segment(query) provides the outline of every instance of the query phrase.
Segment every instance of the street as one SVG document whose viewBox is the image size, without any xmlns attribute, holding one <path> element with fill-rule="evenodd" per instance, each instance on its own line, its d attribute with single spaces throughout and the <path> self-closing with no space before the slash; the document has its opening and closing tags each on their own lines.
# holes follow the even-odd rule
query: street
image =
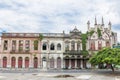
<svg viewBox="0 0 120 80">
<path fill-rule="evenodd" d="M 113 74 L 111 70 L 87 70 L 88 69 L 80 70 L 51 70 L 45 71 L 38 69 L 34 70 L 36 69 L 21 70 L 23 69 L 19 70 L 11 70 L 7 69 L 9 70 L 0 70 L 0 80 L 97 80 L 95 79 L 100 80 L 120 80 L 120 71 L 118 70 L 114 71 L 116 72 L 114 73 Z M 69 77 L 64 77 L 67 75 Z"/>
</svg>

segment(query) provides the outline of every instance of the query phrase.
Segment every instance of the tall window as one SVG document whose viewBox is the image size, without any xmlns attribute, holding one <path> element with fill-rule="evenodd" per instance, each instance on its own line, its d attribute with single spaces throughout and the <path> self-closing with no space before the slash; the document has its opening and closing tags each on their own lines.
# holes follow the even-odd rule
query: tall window
<svg viewBox="0 0 120 80">
<path fill-rule="evenodd" d="M 38 40 L 35 40 L 34 43 L 34 50 L 38 50 Z"/>
<path fill-rule="evenodd" d="M 98 41 L 98 50 L 101 50 L 102 46 L 102 42 Z"/>
<path fill-rule="evenodd" d="M 23 51 L 23 40 L 19 40 L 19 51 Z"/>
<path fill-rule="evenodd" d="M 71 43 L 71 50 L 75 50 L 75 42 L 73 40 Z"/>
<path fill-rule="evenodd" d="M 4 45 L 3 50 L 8 50 L 8 40 L 4 40 Z"/>
<path fill-rule="evenodd" d="M 106 42 L 106 47 L 109 47 L 110 45 L 109 41 Z"/>
<path fill-rule="evenodd" d="M 57 50 L 61 50 L 61 44 L 59 42 L 57 45 Z"/>
<path fill-rule="evenodd" d="M 55 50 L 55 47 L 53 43 L 50 45 L 50 50 Z"/>
<path fill-rule="evenodd" d="M 65 51 L 69 51 L 69 42 L 65 42 Z"/>
<path fill-rule="evenodd" d="M 42 50 L 47 50 L 47 43 L 43 43 L 42 48 Z"/>
<path fill-rule="evenodd" d="M 16 40 L 13 40 L 12 43 L 12 51 L 15 51 L 16 49 Z"/>
<path fill-rule="evenodd" d="M 30 50 L 30 42 L 31 41 L 27 40 L 25 42 L 25 50 L 28 51 Z"/>
<path fill-rule="evenodd" d="M 95 50 L 95 43 L 93 42 L 92 41 L 90 49 L 93 50 Z"/>
</svg>

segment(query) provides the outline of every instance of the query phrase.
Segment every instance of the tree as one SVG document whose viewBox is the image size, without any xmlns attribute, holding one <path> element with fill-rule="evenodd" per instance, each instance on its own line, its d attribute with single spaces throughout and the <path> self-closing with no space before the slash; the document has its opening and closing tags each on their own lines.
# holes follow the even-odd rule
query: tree
<svg viewBox="0 0 120 80">
<path fill-rule="evenodd" d="M 82 50 L 83 48 L 82 53 L 83 56 L 87 56 L 88 55 L 88 51 L 86 50 L 86 46 L 88 35 L 89 34 L 82 34 Z"/>
<path fill-rule="evenodd" d="M 82 34 L 82 51 L 81 52 L 83 56 L 83 67 L 86 68 L 87 68 L 86 65 L 86 58 L 85 60 L 86 56 L 90 55 L 89 54 L 87 50 L 86 51 L 86 46 L 88 35 L 89 34 Z"/>
<path fill-rule="evenodd" d="M 95 65 L 102 64 L 100 63 L 106 64 L 107 69 L 108 68 L 111 68 L 114 73 L 114 66 L 116 65 L 120 65 L 120 49 L 107 47 L 108 48 L 104 48 L 96 53 L 96 54 L 91 57 L 89 61 L 91 64 Z"/>
</svg>

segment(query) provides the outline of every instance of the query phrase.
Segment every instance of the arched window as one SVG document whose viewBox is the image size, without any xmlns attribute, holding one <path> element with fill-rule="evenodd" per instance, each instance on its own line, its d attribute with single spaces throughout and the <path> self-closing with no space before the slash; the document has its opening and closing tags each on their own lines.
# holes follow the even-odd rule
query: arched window
<svg viewBox="0 0 120 80">
<path fill-rule="evenodd" d="M 91 42 L 91 47 L 90 48 L 91 50 L 95 50 L 95 43 L 93 42 Z"/>
<path fill-rule="evenodd" d="M 34 57 L 34 68 L 37 68 L 38 66 L 38 58 L 36 57 Z"/>
<path fill-rule="evenodd" d="M 47 50 L 47 43 L 43 43 L 42 48 L 42 50 Z"/>
<path fill-rule="evenodd" d="M 7 57 L 3 57 L 3 68 L 6 68 L 7 66 Z"/>
<path fill-rule="evenodd" d="M 2 49 L 7 50 L 8 48 L 8 40 L 5 40 L 4 43 L 4 48 Z"/>
<path fill-rule="evenodd" d="M 25 68 L 29 68 L 29 57 L 25 57 Z"/>
<path fill-rule="evenodd" d="M 71 50 L 75 50 L 75 42 L 73 40 L 71 43 Z"/>
<path fill-rule="evenodd" d="M 22 57 L 19 57 L 18 60 L 18 68 L 22 68 Z"/>
<path fill-rule="evenodd" d="M 50 46 L 50 50 L 55 50 L 55 45 L 52 43 Z"/>
<path fill-rule="evenodd" d="M 61 44 L 59 42 L 57 45 L 57 50 L 61 50 Z"/>
</svg>

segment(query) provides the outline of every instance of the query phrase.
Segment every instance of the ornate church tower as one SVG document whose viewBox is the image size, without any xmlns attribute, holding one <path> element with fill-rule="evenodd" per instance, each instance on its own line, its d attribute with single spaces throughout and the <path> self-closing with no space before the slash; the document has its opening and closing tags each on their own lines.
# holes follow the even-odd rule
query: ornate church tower
<svg viewBox="0 0 120 80">
<path fill-rule="evenodd" d="M 104 20 L 102 16 L 102 22 L 101 26 L 104 26 Z"/>
<path fill-rule="evenodd" d="M 88 41 L 86 42 L 88 42 L 87 46 L 89 46 L 88 49 L 89 50 L 90 50 L 92 54 L 93 50 L 94 52 L 99 50 L 103 48 L 101 47 L 112 47 L 113 44 L 116 44 L 117 40 L 117 33 L 113 32 L 111 28 L 111 22 L 109 21 L 107 28 L 104 24 L 104 20 L 102 16 L 101 23 L 102 24 L 98 24 L 97 21 L 96 16 L 95 18 L 95 22 L 93 27 L 90 27 L 90 22 L 88 21 L 87 23 L 88 31 L 90 35 L 88 35 Z"/>
<path fill-rule="evenodd" d="M 111 21 L 109 21 L 108 26 L 109 30 L 111 30 Z"/>
<path fill-rule="evenodd" d="M 94 23 L 95 27 L 97 24 L 97 20 L 95 15 L 95 25 Z"/>
<path fill-rule="evenodd" d="M 90 29 L 90 23 L 89 19 L 87 23 L 88 28 L 88 32 Z"/>
</svg>

